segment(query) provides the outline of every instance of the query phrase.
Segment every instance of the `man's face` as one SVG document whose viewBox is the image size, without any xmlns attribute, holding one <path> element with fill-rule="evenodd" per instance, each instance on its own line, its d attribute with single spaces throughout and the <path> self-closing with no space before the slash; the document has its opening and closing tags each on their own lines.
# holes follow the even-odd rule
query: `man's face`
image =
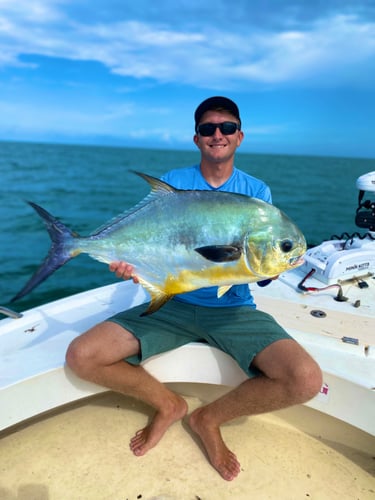
<svg viewBox="0 0 375 500">
<path fill-rule="evenodd" d="M 237 148 L 241 144 L 243 137 L 243 131 L 235 130 L 234 134 L 229 135 L 225 135 L 217 128 L 212 136 L 203 136 L 198 133 L 194 135 L 194 142 L 200 150 L 203 158 L 210 162 L 219 163 L 230 160 L 234 155 Z M 238 123 L 238 120 L 229 113 L 224 111 L 208 111 L 203 115 L 199 124 L 212 123 L 214 124 L 226 122 L 233 122 Z"/>
</svg>

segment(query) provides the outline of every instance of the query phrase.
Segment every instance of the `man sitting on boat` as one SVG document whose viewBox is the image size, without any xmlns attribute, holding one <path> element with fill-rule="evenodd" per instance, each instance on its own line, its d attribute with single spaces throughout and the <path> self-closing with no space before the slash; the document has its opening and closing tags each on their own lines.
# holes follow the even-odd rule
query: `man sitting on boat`
<svg viewBox="0 0 375 500">
<path fill-rule="evenodd" d="M 123 312 L 94 327 L 74 340 L 68 348 L 66 359 L 68 365 L 79 377 L 141 400 L 155 408 L 156 412 L 151 423 L 137 432 L 130 442 L 130 448 L 136 456 L 141 456 L 157 444 L 171 424 L 185 416 L 187 412 L 187 405 L 184 399 L 151 376 L 140 364 L 149 357 L 195 341 L 205 342 L 230 354 L 250 378 L 219 399 L 194 411 L 189 417 L 189 425 L 202 441 L 212 465 L 226 481 L 232 480 L 240 473 L 240 465 L 234 453 L 228 449 L 222 438 L 220 430 L 221 425 L 238 417 L 273 411 L 310 400 L 320 391 L 322 380 L 321 369 L 305 350 L 269 315 L 257 310 L 247 284 L 234 286 L 219 299 L 216 287 L 205 288 L 176 296 L 151 315 L 140 317 L 140 311 L 144 311 L 144 305 Z M 195 111 L 195 130 L 194 141 L 201 153 L 200 164 L 192 167 L 173 170 L 162 179 L 178 189 L 210 190 L 234 192 L 271 202 L 271 192 L 265 183 L 235 168 L 234 163 L 235 153 L 244 138 L 238 106 L 226 97 L 212 97 L 202 102 Z M 136 271 L 126 262 L 113 262 L 109 268 L 119 277 L 137 280 Z"/>
</svg>

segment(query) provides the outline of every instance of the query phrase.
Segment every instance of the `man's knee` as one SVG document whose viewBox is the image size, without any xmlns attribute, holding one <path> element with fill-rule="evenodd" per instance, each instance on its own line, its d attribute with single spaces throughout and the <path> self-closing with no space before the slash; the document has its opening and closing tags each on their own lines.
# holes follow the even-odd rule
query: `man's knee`
<svg viewBox="0 0 375 500">
<path fill-rule="evenodd" d="M 304 403 L 312 399 L 320 392 L 323 381 L 322 371 L 314 359 L 310 358 L 308 360 L 304 360 L 300 365 L 295 367 L 291 382 L 291 387 L 297 398 L 297 402 L 300 404 Z"/>
<path fill-rule="evenodd" d="M 66 364 L 71 370 L 79 375 L 83 372 L 85 367 L 87 364 L 87 354 L 85 350 L 81 344 L 80 336 L 72 341 L 68 347 L 65 357 Z"/>
<path fill-rule="evenodd" d="M 66 353 L 66 363 L 76 374 L 82 378 L 92 380 L 96 375 L 98 369 L 111 365 L 130 356 L 137 354 L 140 349 L 139 341 L 131 334 L 115 323 L 107 322 L 99 324 L 73 340 L 69 346 Z"/>
<path fill-rule="evenodd" d="M 94 343 L 90 342 L 90 339 L 86 338 L 85 333 L 72 341 L 68 347 L 65 357 L 67 366 L 77 375 L 81 378 L 91 380 L 100 362 L 100 351 L 98 351 L 98 346 Z"/>
</svg>

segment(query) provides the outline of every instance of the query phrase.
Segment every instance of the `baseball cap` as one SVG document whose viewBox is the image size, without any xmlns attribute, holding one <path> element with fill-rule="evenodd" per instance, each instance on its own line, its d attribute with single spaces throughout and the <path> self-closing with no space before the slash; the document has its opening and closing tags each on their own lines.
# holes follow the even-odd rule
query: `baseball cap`
<svg viewBox="0 0 375 500">
<path fill-rule="evenodd" d="M 239 120 L 241 126 L 241 121 L 238 106 L 231 99 L 221 96 L 215 96 L 207 99 L 202 102 L 197 108 L 194 115 L 195 123 L 195 129 L 196 131 L 198 126 L 204 113 L 208 111 L 217 110 L 224 110 L 228 112 L 232 115 Z"/>
</svg>

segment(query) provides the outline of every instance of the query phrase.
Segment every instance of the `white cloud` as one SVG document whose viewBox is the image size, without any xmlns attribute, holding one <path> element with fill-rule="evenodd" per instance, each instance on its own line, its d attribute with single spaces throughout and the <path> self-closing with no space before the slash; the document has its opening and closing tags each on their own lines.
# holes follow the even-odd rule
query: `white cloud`
<svg viewBox="0 0 375 500">
<path fill-rule="evenodd" d="M 267 84 L 294 84 L 301 82 L 318 85 L 324 82 L 362 84 L 371 72 L 375 75 L 375 22 L 352 15 L 338 14 L 317 18 L 297 29 L 258 29 L 250 25 L 249 14 L 232 31 L 229 23 L 223 28 L 211 24 L 207 20 L 199 27 L 199 17 L 193 30 L 190 25 L 179 25 L 177 29 L 171 24 L 133 19 L 86 24 L 81 16 L 68 16 L 71 2 L 58 0 L 52 1 L 0 0 L 0 65 L 20 64 L 19 55 L 32 54 L 76 60 L 87 60 L 100 62 L 115 74 L 138 78 L 149 78 L 161 82 L 176 82 L 214 89 L 217 81 L 218 86 L 239 89 L 248 85 Z M 351 71 L 362 67 L 368 71 Z"/>
<path fill-rule="evenodd" d="M 0 0 L 0 12 L 17 20 L 26 21 L 37 22 L 38 24 L 52 22 L 57 20 L 61 21 L 64 16 L 62 12 L 58 7 L 60 5 L 68 4 L 69 0 L 34 0 L 30 1 L 26 0 L 21 0 L 17 1 L 11 0 Z"/>
<path fill-rule="evenodd" d="M 72 53 L 71 57 L 95 58 L 107 66 L 116 74 L 140 78 L 147 77 L 160 81 L 178 81 L 199 86 L 215 86 L 215 80 L 235 86 L 254 82 L 287 82 L 310 78 L 317 81 L 321 74 L 331 74 L 337 85 L 340 75 L 340 71 L 370 61 L 373 65 L 375 61 L 375 23 L 361 22 L 352 16 L 338 16 L 318 21 L 304 31 L 262 32 L 239 33 L 233 32 L 223 32 L 213 28 L 207 29 L 203 35 L 197 32 L 181 33 L 140 23 L 124 22 L 100 29 L 89 28 L 95 41 L 87 43 L 85 27 L 76 29 L 80 39 L 80 55 Z M 351 76 L 354 79 L 363 77 L 359 74 Z"/>
</svg>

